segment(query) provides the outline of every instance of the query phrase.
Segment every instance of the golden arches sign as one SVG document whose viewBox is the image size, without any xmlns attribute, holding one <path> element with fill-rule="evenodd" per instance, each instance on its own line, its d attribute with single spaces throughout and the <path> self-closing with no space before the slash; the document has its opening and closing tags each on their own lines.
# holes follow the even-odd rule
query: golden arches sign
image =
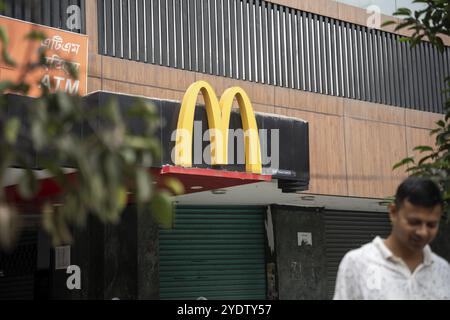
<svg viewBox="0 0 450 320">
<path fill-rule="evenodd" d="M 202 93 L 205 103 L 210 134 L 211 148 L 211 165 L 224 165 L 228 164 L 228 132 L 231 110 L 234 98 L 236 98 L 239 106 L 244 134 L 246 172 L 262 173 L 260 144 L 258 130 L 255 117 L 250 99 L 244 90 L 239 87 L 231 87 L 224 91 L 219 101 L 212 87 L 206 81 L 198 81 L 189 86 L 183 98 L 177 124 L 175 151 L 175 164 L 181 166 L 188 167 L 192 167 L 192 143 L 194 120 L 194 115 L 196 103 L 199 93 Z"/>
</svg>

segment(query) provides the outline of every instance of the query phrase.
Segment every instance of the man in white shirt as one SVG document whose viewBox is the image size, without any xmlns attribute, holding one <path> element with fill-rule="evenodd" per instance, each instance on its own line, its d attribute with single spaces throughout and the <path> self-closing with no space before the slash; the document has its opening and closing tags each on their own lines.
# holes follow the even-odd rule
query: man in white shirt
<svg viewBox="0 0 450 320">
<path fill-rule="evenodd" d="M 398 188 L 396 193 L 395 202 L 389 206 L 389 214 L 392 226 L 391 232 L 387 239 L 376 238 L 371 242 L 357 249 L 349 251 L 342 260 L 339 267 L 336 283 L 334 299 L 434 299 L 450 299 L 450 266 L 448 262 L 431 251 L 428 244 L 436 237 L 443 209 L 443 202 L 438 186 L 429 179 L 416 177 L 409 177 Z"/>
</svg>

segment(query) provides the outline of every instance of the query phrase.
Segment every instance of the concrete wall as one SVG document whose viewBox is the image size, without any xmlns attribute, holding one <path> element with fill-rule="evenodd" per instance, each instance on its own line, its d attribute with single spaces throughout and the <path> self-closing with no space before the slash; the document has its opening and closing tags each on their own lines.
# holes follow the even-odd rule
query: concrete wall
<svg viewBox="0 0 450 320">
<path fill-rule="evenodd" d="M 326 299 L 327 295 L 326 288 L 326 263 L 324 251 L 324 232 L 323 217 L 322 213 L 314 210 L 308 211 L 302 208 L 285 206 L 271 206 L 275 239 L 279 299 L 283 300 L 314 299 Z M 303 244 L 298 246 L 297 232 L 304 232 L 311 233 L 312 237 L 312 245 Z"/>
<path fill-rule="evenodd" d="M 137 250 L 138 257 L 137 266 L 137 271 L 138 275 L 137 280 L 137 299 L 159 299 L 159 236 L 158 238 L 159 228 L 155 222 L 150 212 L 138 214 L 137 220 L 137 233 L 138 237 Z"/>
<path fill-rule="evenodd" d="M 109 225 L 105 226 L 104 244 L 104 262 L 104 298 L 107 299 L 117 298 L 122 299 L 136 299 L 137 293 L 137 284 L 138 280 L 137 267 L 138 258 L 137 253 L 137 213 L 129 208 L 124 212 L 120 223 L 116 225 Z"/>
<path fill-rule="evenodd" d="M 53 253 L 50 266 L 50 286 L 51 290 L 50 299 L 104 299 L 109 300 L 114 298 L 125 299 L 159 299 L 158 227 L 149 212 L 138 213 L 134 206 L 128 206 L 123 213 L 121 221 L 116 225 L 106 225 L 91 217 L 84 229 L 74 230 L 74 243 L 71 247 L 71 264 L 78 265 L 81 270 L 81 290 L 68 290 L 66 284 L 67 279 L 70 275 L 64 270 L 55 270 Z"/>
<path fill-rule="evenodd" d="M 55 250 L 49 247 L 50 253 L 50 262 L 48 271 L 50 280 L 49 285 L 50 289 L 49 296 L 50 299 L 103 299 L 103 293 L 104 255 L 104 227 L 96 218 L 89 217 L 86 224 L 83 228 L 79 228 L 72 230 L 73 242 L 70 246 L 70 264 L 79 266 L 81 273 L 81 289 L 68 290 L 66 283 L 69 276 L 64 269 L 55 270 Z"/>
</svg>

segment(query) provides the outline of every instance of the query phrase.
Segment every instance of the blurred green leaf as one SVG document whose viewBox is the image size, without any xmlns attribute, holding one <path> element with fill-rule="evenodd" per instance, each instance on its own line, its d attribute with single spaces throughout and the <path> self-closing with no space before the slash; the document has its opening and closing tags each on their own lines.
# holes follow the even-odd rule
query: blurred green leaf
<svg viewBox="0 0 450 320">
<path fill-rule="evenodd" d="M 66 61 L 64 64 L 65 69 L 69 72 L 70 77 L 73 79 L 78 79 L 78 74 L 79 76 L 78 70 L 74 64 L 69 61 Z"/>
<path fill-rule="evenodd" d="M 163 191 L 154 195 L 151 204 L 152 213 L 158 223 L 164 228 L 169 229 L 173 227 L 174 214 L 174 210 L 172 202 L 172 198 L 168 192 Z"/>
<path fill-rule="evenodd" d="M 126 188 L 122 186 L 118 188 L 117 195 L 119 210 L 121 210 L 125 208 L 127 204 L 128 198 L 128 193 Z"/>
<path fill-rule="evenodd" d="M 105 174 L 108 178 L 109 183 L 114 185 L 118 184 L 118 174 L 117 169 L 119 165 L 118 161 L 116 159 L 115 155 L 109 152 L 104 155 L 103 169 L 105 173 Z"/>
<path fill-rule="evenodd" d="M 25 39 L 35 41 L 42 41 L 46 39 L 47 38 L 45 33 L 41 31 L 36 29 L 32 29 L 25 37 Z"/>
<path fill-rule="evenodd" d="M 38 182 L 36 178 L 35 174 L 32 169 L 26 168 L 23 173 L 19 179 L 18 188 L 20 194 L 23 198 L 28 199 L 32 198 L 37 193 L 38 189 Z"/>
<path fill-rule="evenodd" d="M 414 163 L 414 158 L 410 157 L 406 157 L 408 158 L 405 158 L 400 161 L 393 166 L 393 170 L 397 169 L 398 168 L 407 164 Z"/>
<path fill-rule="evenodd" d="M 38 151 L 43 149 L 47 142 L 46 137 L 44 125 L 41 121 L 33 121 L 32 125 L 31 126 L 32 139 L 34 143 L 35 147 Z"/>
<path fill-rule="evenodd" d="M 419 166 L 426 162 L 427 161 L 432 159 L 432 155 L 427 155 L 429 156 L 426 156 L 420 159 L 418 163 Z"/>
<path fill-rule="evenodd" d="M 415 146 L 417 147 L 413 148 L 414 151 L 418 151 L 422 152 L 433 151 L 433 148 L 429 146 Z"/>
<path fill-rule="evenodd" d="M 25 83 L 17 83 L 12 85 L 11 88 L 12 91 L 24 94 L 27 94 L 30 88 L 30 85 Z"/>
<path fill-rule="evenodd" d="M 136 183 L 137 191 L 136 189 L 137 198 L 138 202 L 143 203 L 147 202 L 150 200 L 151 194 L 151 180 L 149 174 L 146 169 L 140 168 L 139 167 L 136 171 Z"/>
<path fill-rule="evenodd" d="M 440 128 L 436 128 L 431 130 L 430 131 L 430 135 L 433 135 L 443 130 Z"/>
<path fill-rule="evenodd" d="M 180 195 L 184 193 L 185 191 L 184 186 L 178 179 L 171 177 L 168 177 L 164 178 L 164 184 L 176 195 Z"/>
<path fill-rule="evenodd" d="M 93 215 L 105 223 L 118 223 L 123 210 L 128 202 L 128 189 L 133 190 L 138 207 L 151 206 L 155 208 L 154 212 L 161 224 L 167 227 L 172 225 L 173 214 L 171 200 L 168 192 L 154 191 L 149 169 L 160 154 L 161 147 L 158 139 L 153 133 L 155 128 L 161 125 L 155 106 L 144 99 L 136 99 L 135 103 L 128 109 L 130 117 L 135 117 L 139 124 L 139 133 L 134 133 L 132 129 L 127 127 L 117 100 L 112 100 L 101 106 L 90 108 L 82 105 L 81 99 L 59 91 L 52 95 L 47 86 L 42 86 L 42 94 L 31 108 L 26 109 L 20 119 L 15 118 L 4 120 L 0 139 L 11 144 L 16 143 L 22 121 L 30 128 L 30 134 L 24 137 L 34 150 L 40 152 L 37 161 L 30 164 L 23 161 L 28 155 L 20 148 L 14 148 L 5 143 L 0 146 L 0 179 L 13 160 L 22 159 L 24 172 L 20 177 L 18 187 L 21 195 L 26 198 L 32 197 L 38 191 L 39 183 L 31 166 L 36 165 L 52 175 L 55 181 L 63 191 L 60 199 L 51 199 L 60 202 L 54 205 L 47 203 L 40 208 L 43 226 L 51 235 L 53 245 L 70 242 L 72 238 L 70 228 L 72 224 L 81 225 L 86 222 L 88 216 Z M 0 92 L 8 91 L 26 94 L 34 83 L 3 81 L 0 85 Z M 45 65 L 45 50 L 41 46 L 38 53 L 38 59 L 25 66 L 27 73 Z M 4 28 L 0 25 L 0 39 L 3 44 L 2 58 L 8 63 L 10 59 L 7 48 L 8 40 Z M 168 179 L 167 187 L 176 194 L 183 192 L 183 186 L 175 180 Z M 31 41 L 41 41 L 45 39 L 45 34 L 34 30 L 26 37 Z M 75 78 L 75 73 L 68 64 L 66 69 Z M 76 173 L 68 173 L 67 169 L 74 169 Z"/>
<path fill-rule="evenodd" d="M 101 203 L 103 202 L 106 195 L 105 192 L 103 182 L 101 177 L 98 173 L 90 174 L 90 172 L 84 176 L 84 180 L 89 180 L 90 187 L 89 189 L 92 201 L 90 202 L 95 203 Z"/>
<path fill-rule="evenodd" d="M 410 42 L 410 38 L 405 37 L 401 37 L 397 40 L 400 42 L 404 42 L 405 43 Z"/>
<path fill-rule="evenodd" d="M 0 84 L 0 92 L 2 92 L 9 89 L 13 86 L 13 83 L 11 81 L 5 80 L 7 81 L 1 81 Z"/>
<path fill-rule="evenodd" d="M 136 160 L 136 156 L 135 152 L 131 149 L 130 148 L 126 148 L 122 150 L 121 149 L 120 153 L 126 163 L 131 164 L 135 162 Z"/>
<path fill-rule="evenodd" d="M 7 121 L 4 128 L 6 141 L 11 144 L 13 144 L 16 142 L 20 128 L 20 122 L 18 118 L 17 117 L 13 117 Z"/>
<path fill-rule="evenodd" d="M 441 127 L 445 128 L 445 122 L 442 120 L 440 120 L 436 122 L 437 125 Z"/>
<path fill-rule="evenodd" d="M 9 41 L 8 37 L 7 32 L 4 26 L 0 26 L 0 40 L 2 44 L 2 58 L 5 63 L 11 66 L 15 66 L 16 65 L 15 61 L 11 58 L 8 52 L 8 47 Z"/>
<path fill-rule="evenodd" d="M 55 207 L 56 211 L 53 215 L 55 222 L 58 237 L 54 238 L 53 239 L 53 246 L 56 246 L 64 244 L 68 244 L 72 242 L 72 237 L 69 229 L 67 224 L 65 220 L 66 215 L 62 214 L 58 211 L 60 207 Z"/>
<path fill-rule="evenodd" d="M 15 67 L 16 65 L 16 63 L 9 54 L 7 50 L 2 50 L 2 58 L 5 63 L 10 66 Z"/>
<path fill-rule="evenodd" d="M 411 15 L 411 10 L 408 8 L 398 8 L 396 12 L 394 12 L 394 16 L 400 15 L 404 15 L 409 16 Z"/>
<path fill-rule="evenodd" d="M 395 32 L 396 31 L 400 30 L 408 26 L 413 25 L 414 22 L 409 20 L 407 20 L 403 22 L 398 24 L 395 28 Z M 404 39 L 404 37 L 403 37 L 400 39 Z"/>
<path fill-rule="evenodd" d="M 381 27 L 384 27 L 390 25 L 397 23 L 396 22 L 392 20 L 390 20 L 383 22 L 381 25 Z"/>
<path fill-rule="evenodd" d="M 59 91 L 56 94 L 58 106 L 59 106 L 59 110 L 61 110 L 63 116 L 68 114 L 70 113 L 72 109 L 72 105 L 70 97 L 66 93 Z"/>
</svg>

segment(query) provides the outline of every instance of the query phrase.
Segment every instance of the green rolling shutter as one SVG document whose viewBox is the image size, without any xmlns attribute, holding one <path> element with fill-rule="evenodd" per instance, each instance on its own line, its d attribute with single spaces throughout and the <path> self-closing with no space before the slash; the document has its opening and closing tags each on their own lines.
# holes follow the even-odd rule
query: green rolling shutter
<svg viewBox="0 0 450 320">
<path fill-rule="evenodd" d="M 177 207 L 174 229 L 170 230 L 160 230 L 159 237 L 160 253 L 160 299 L 195 299 L 202 297 L 209 299 L 266 299 L 265 249 L 264 218 L 265 207 L 231 207 Z"/>
<path fill-rule="evenodd" d="M 326 245 L 327 267 L 327 292 L 329 300 L 333 298 L 335 287 L 335 282 L 340 262 L 346 253 L 350 250 L 358 248 L 371 241 L 377 236 L 385 238 L 389 235 L 391 228 L 390 222 L 388 217 L 388 213 L 370 212 L 335 211 L 325 211 L 325 233 Z"/>
</svg>

